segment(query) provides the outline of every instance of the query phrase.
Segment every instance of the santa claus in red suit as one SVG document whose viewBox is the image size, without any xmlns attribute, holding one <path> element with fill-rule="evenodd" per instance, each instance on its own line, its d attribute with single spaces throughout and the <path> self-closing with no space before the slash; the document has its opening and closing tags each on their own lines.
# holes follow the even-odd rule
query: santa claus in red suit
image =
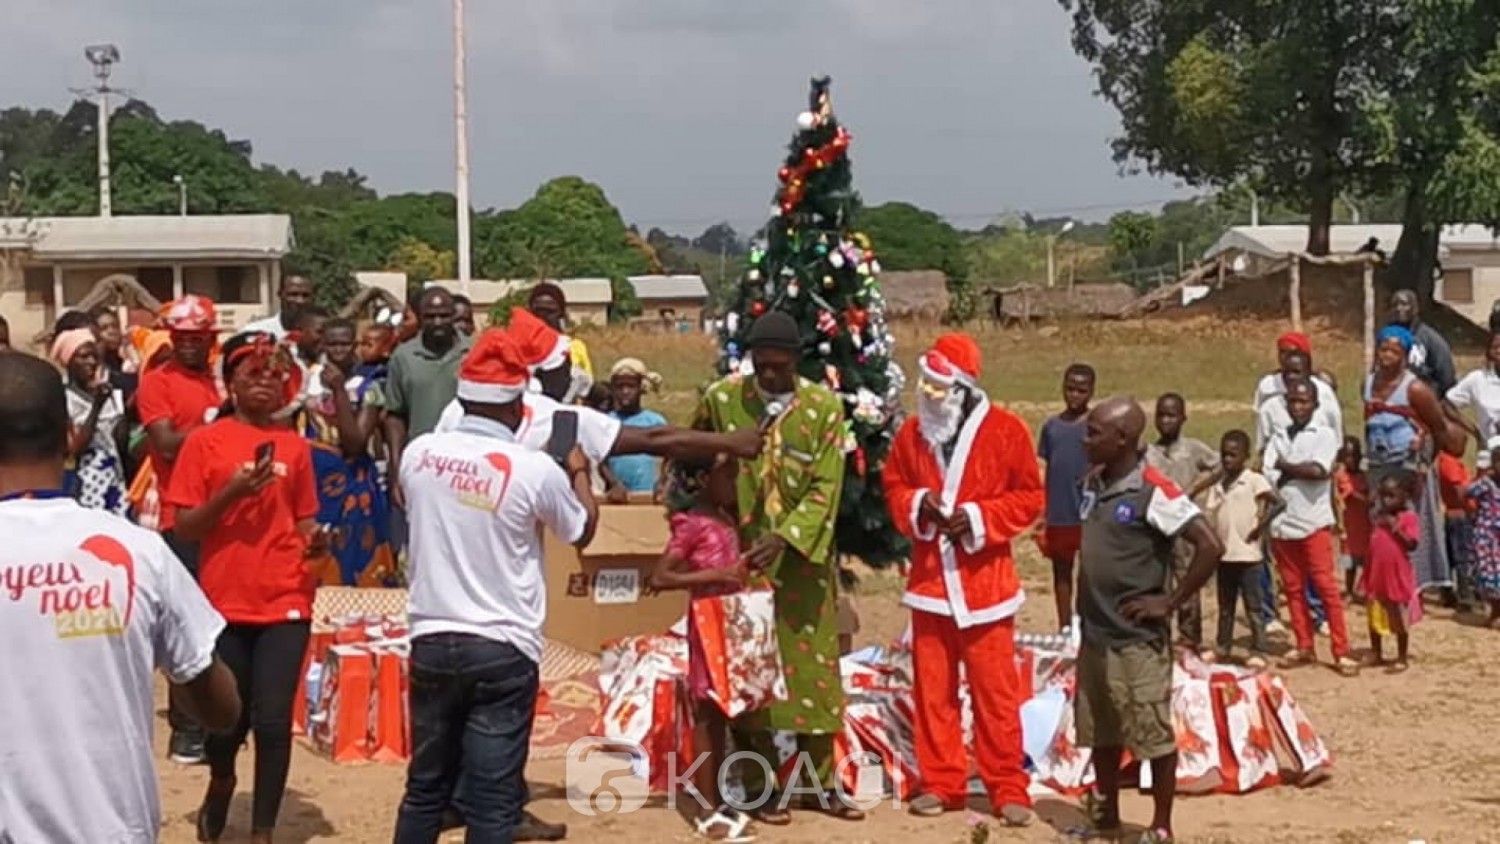
<svg viewBox="0 0 1500 844">
<path fill-rule="evenodd" d="M 916 413 L 900 427 L 884 469 L 885 492 L 894 522 L 914 543 L 904 604 L 911 609 L 915 674 L 915 743 L 922 788 L 909 807 L 915 815 L 935 815 L 964 808 L 970 760 L 956 749 L 964 747 L 958 692 L 961 665 L 969 687 L 975 722 L 973 753 L 996 815 L 1007 824 L 1021 826 L 1032 822 L 1020 721 L 1020 687 L 1014 652 L 1014 618 L 1025 598 L 1013 559 L 1012 542 L 1035 522 L 1044 506 L 1044 492 L 1030 431 L 1019 417 L 990 402 L 978 385 L 981 355 L 975 340 L 963 333 L 941 336 L 920 361 Z"/>
</svg>

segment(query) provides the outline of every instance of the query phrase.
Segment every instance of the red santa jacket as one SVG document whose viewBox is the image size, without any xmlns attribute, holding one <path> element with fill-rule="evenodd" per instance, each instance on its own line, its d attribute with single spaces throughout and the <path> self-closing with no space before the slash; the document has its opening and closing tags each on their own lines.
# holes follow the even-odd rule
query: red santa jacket
<svg viewBox="0 0 1500 844">
<path fill-rule="evenodd" d="M 915 543 L 903 604 L 915 610 L 953 617 L 960 629 L 995 622 L 1017 614 L 1025 598 L 1012 556 L 1011 541 L 1034 524 L 1044 507 L 1044 491 L 1030 431 L 1019 417 L 984 400 L 974 409 L 958 433 L 951 459 L 946 464 L 922 436 L 916 415 L 907 419 L 897 435 L 883 470 L 884 488 L 894 524 Z M 941 511 L 967 513 L 972 527 L 970 538 L 957 547 L 928 521 L 917 523 L 921 505 L 925 496 L 937 496 Z"/>
</svg>

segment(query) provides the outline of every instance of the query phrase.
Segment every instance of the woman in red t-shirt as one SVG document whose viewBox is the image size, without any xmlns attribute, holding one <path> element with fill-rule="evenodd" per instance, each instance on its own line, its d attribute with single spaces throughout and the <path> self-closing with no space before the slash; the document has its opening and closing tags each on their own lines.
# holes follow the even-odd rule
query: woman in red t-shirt
<svg viewBox="0 0 1500 844">
<path fill-rule="evenodd" d="M 244 705 L 242 719 L 232 734 L 209 736 L 206 749 L 212 776 L 197 822 L 199 841 L 216 841 L 222 833 L 235 786 L 235 758 L 248 733 L 254 731 L 256 750 L 252 813 L 252 842 L 269 842 L 279 812 L 290 764 L 292 703 L 309 634 L 315 583 L 304 559 L 322 539 L 314 519 L 319 510 L 309 445 L 296 433 L 272 422 L 272 414 L 298 394 L 300 369 L 269 333 L 249 332 L 226 342 L 221 359 L 229 400 L 215 422 L 190 432 L 180 449 L 164 500 L 178 509 L 176 531 L 186 539 L 201 542 L 200 584 L 228 624 L 218 642 L 218 654 L 235 674 Z"/>
</svg>

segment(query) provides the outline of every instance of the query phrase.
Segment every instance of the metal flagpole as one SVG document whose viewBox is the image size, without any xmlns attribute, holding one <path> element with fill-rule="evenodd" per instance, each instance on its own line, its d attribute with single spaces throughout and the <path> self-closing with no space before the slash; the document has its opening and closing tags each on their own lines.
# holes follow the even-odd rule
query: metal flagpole
<svg viewBox="0 0 1500 844">
<path fill-rule="evenodd" d="M 458 272 L 461 292 L 468 296 L 471 271 L 470 220 L 466 87 L 466 65 L 464 0 L 453 0 L 455 129 Z"/>
</svg>

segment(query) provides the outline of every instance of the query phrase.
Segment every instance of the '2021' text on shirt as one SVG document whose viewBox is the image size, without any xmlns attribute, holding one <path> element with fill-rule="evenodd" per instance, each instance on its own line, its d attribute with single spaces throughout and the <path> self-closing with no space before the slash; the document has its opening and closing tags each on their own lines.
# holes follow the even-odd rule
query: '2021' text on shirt
<svg viewBox="0 0 1500 844">
<path fill-rule="evenodd" d="M 0 841 L 144 844 L 158 839 L 160 810 L 152 747 L 154 669 L 160 667 L 173 682 L 187 682 L 209 668 L 223 621 L 158 535 L 63 497 L 0 502 L 0 635 L 6 648 L 4 679 L 0 688 Z"/>
</svg>

